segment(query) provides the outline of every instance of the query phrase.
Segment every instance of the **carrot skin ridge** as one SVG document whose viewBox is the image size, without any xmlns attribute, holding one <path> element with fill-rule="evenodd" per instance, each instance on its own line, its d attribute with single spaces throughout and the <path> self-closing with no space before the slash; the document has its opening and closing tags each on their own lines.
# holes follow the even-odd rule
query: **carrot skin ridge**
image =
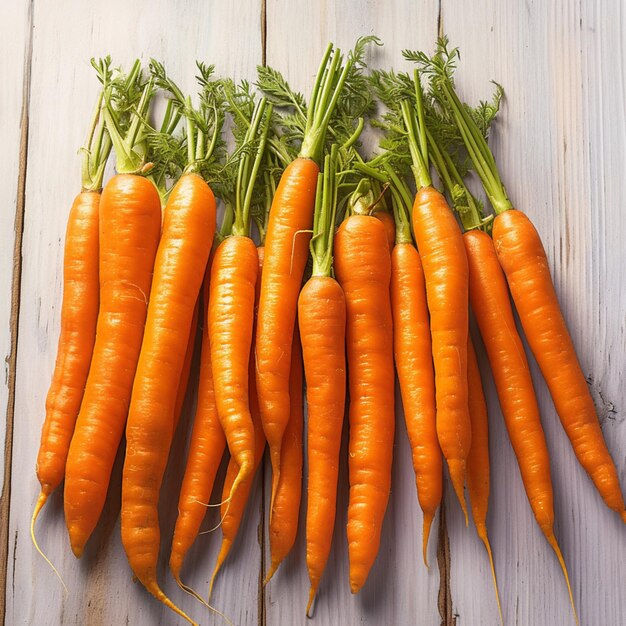
<svg viewBox="0 0 626 626">
<path fill-rule="evenodd" d="M 485 547 L 490 565 L 501 625 L 504 623 L 502 613 L 499 592 L 491 546 L 488 536 L 486 522 L 490 489 L 489 430 L 487 405 L 485 400 L 481 376 L 473 341 L 469 337 L 468 342 L 468 375 L 469 409 L 472 427 L 472 442 L 467 462 L 467 485 L 472 515 L 478 535 Z"/>
<path fill-rule="evenodd" d="M 123 545 L 131 568 L 138 580 L 159 600 L 188 621 L 193 621 L 170 601 L 160 589 L 157 578 L 157 569 L 160 541 L 160 531 L 157 506 L 162 479 L 166 467 L 172 440 L 176 399 L 195 306 L 202 283 L 215 229 L 215 199 L 207 183 L 196 174 L 186 174 L 181 177 L 172 190 L 164 213 L 163 232 L 157 253 L 145 331 L 131 398 L 126 434 L 127 445 L 122 480 L 121 532 Z"/>
<path fill-rule="evenodd" d="M 302 351 L 298 326 L 296 321 L 291 357 L 290 388 L 290 418 L 284 434 L 281 450 L 281 472 L 271 513 L 269 530 L 271 565 L 265 580 L 265 584 L 271 579 L 281 563 L 291 550 L 295 542 L 297 534 L 302 490 L 303 456 L 303 429 L 304 425 L 303 406 L 303 374 Z"/>
<path fill-rule="evenodd" d="M 531 350 L 537 361 L 551 394 L 557 412 L 579 462 L 589 475 L 607 506 L 618 513 L 626 521 L 625 504 L 615 464 L 606 445 L 588 385 L 579 363 L 573 343 L 560 309 L 542 242 L 532 223 L 522 211 L 511 209 L 495 217 L 493 230 L 494 246 L 505 275 Z"/>
<path fill-rule="evenodd" d="M 229 236 L 218 246 L 212 263 L 209 305 L 209 334 L 213 375 L 218 416 L 225 434 L 231 456 L 238 467 L 238 475 L 233 484 L 229 499 L 233 498 L 238 490 L 252 473 L 254 468 L 255 436 L 249 404 L 249 365 L 253 334 L 255 290 L 258 274 L 258 255 L 255 243 L 247 236 Z"/>
<path fill-rule="evenodd" d="M 435 381 L 432 357 L 432 345 L 424 273 L 419 253 L 411 243 L 398 243 L 392 251 L 391 280 L 391 300 L 393 317 L 394 355 L 403 404 L 406 427 L 412 451 L 413 466 L 415 471 L 418 499 L 423 512 L 423 535 L 422 548 L 424 562 L 428 568 L 427 549 L 430 526 L 441 501 L 443 485 L 443 462 L 436 429 Z"/>
<path fill-rule="evenodd" d="M 178 502 L 178 513 L 173 536 L 169 566 L 175 579 L 180 583 L 180 572 L 186 555 L 197 537 L 203 520 L 205 516 L 216 476 L 226 447 L 226 439 L 217 415 L 214 392 L 208 324 L 208 312 L 210 265 L 209 261 L 202 288 L 202 308 L 203 312 L 201 357 L 200 364 L 198 397 L 186 466 Z"/>
<path fill-rule="evenodd" d="M 307 430 L 308 494 L 306 525 L 306 558 L 311 587 L 307 611 L 309 613 L 330 553 L 336 510 L 340 447 L 345 412 L 346 380 L 345 338 L 346 330 L 346 303 L 343 289 L 334 278 L 316 276 L 307 281 L 300 295 L 298 305 L 298 316 L 307 388 L 306 397 L 308 412 Z"/>
<path fill-rule="evenodd" d="M 268 442 L 273 475 L 272 482 L 272 504 L 275 495 L 280 473 L 280 453 L 283 435 L 288 423 L 290 410 L 289 389 L 289 379 L 291 363 L 291 346 L 296 316 L 297 302 L 309 251 L 309 237 L 306 233 L 312 229 L 317 179 L 319 168 L 315 162 L 309 159 L 298 158 L 285 168 L 273 199 L 270 211 L 265 244 L 266 252 L 259 305 L 258 328 L 255 346 L 257 388 L 264 431 Z"/>
<path fill-rule="evenodd" d="M 467 508 L 465 503 L 464 488 L 467 456 L 471 445 L 471 427 L 468 404 L 467 369 L 468 304 L 468 269 L 461 231 L 444 196 L 432 187 L 422 187 L 416 195 L 412 213 L 413 230 L 424 270 L 432 340 L 432 348 L 435 377 L 437 434 L 443 455 L 447 462 L 453 486 L 464 513 L 467 525 Z"/>
<path fill-rule="evenodd" d="M 79 558 L 82 554 L 86 543 L 97 524 L 105 501 L 113 465 L 126 423 L 133 382 L 139 358 L 146 317 L 154 263 L 161 227 L 161 204 L 156 188 L 148 179 L 132 175 L 116 175 L 104 188 L 100 202 L 99 253 L 100 305 L 93 355 L 82 402 L 68 454 L 64 492 L 64 505 L 66 522 L 73 552 Z"/>
<path fill-rule="evenodd" d="M 349 447 L 349 479 L 350 485 L 347 529 L 350 566 L 350 584 L 352 593 L 357 593 L 365 582 L 378 552 L 381 531 L 390 491 L 395 422 L 394 403 L 393 330 L 390 295 L 391 256 L 388 251 L 384 225 L 373 216 L 353 215 L 341 224 L 335 237 L 335 271 L 346 296 L 347 314 L 346 337 L 350 396 L 349 419 L 350 430 Z"/>
</svg>

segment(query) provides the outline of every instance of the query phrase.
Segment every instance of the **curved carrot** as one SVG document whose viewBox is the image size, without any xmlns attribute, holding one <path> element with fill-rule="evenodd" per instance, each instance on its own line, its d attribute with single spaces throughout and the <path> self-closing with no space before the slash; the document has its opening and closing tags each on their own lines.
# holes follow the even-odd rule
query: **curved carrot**
<svg viewBox="0 0 626 626">
<path fill-rule="evenodd" d="M 563 571 L 573 607 L 574 603 L 566 567 L 553 530 L 554 519 L 553 494 L 548 451 L 530 371 L 524 349 L 515 324 L 505 277 L 499 263 L 491 238 L 483 231 L 473 230 L 464 235 L 470 271 L 470 300 L 488 355 L 502 411 L 513 448 L 517 458 L 525 489 L 536 520 L 556 554 Z"/>
<path fill-rule="evenodd" d="M 67 459 L 64 495 L 65 516 L 72 549 L 77 558 L 81 556 L 85 545 L 97 523 L 104 505 L 112 468 L 124 429 L 144 331 L 154 263 L 161 226 L 161 206 L 158 193 L 153 183 L 140 176 L 120 174 L 111 179 L 104 189 L 100 204 L 100 307 L 93 355 L 84 395 Z"/>
<path fill-rule="evenodd" d="M 482 380 L 473 343 L 470 337 L 468 341 L 468 374 L 469 408 L 472 427 L 472 443 L 467 461 L 467 484 L 472 514 L 478 535 L 485 547 L 488 555 L 501 623 L 504 623 L 502 613 L 494 563 L 486 525 L 490 487 L 489 435 L 488 414 L 482 384 Z"/>
<path fill-rule="evenodd" d="M 308 256 L 308 240 L 313 223 L 316 183 L 327 130 L 331 115 L 354 61 L 351 56 L 343 69 L 341 52 L 329 44 L 323 57 L 311 95 L 309 107 L 303 121 L 306 128 L 299 156 L 285 168 L 272 202 L 266 236 L 266 260 L 262 280 L 259 310 L 259 323 L 256 341 L 257 385 L 263 425 L 269 448 L 273 475 L 271 504 L 275 498 L 280 472 L 281 446 L 284 432 L 288 424 L 290 411 L 289 386 L 292 340 L 296 315 L 297 301 Z"/>
<path fill-rule="evenodd" d="M 391 258 L 387 250 L 387 240 L 384 225 L 376 218 L 364 215 L 353 215 L 341 224 L 335 237 L 335 266 L 337 277 L 345 293 L 347 309 L 347 357 L 349 372 L 350 399 L 349 418 L 350 429 L 349 452 L 349 476 L 350 486 L 347 529 L 349 549 L 351 591 L 356 594 L 365 582 L 378 552 L 382 524 L 389 497 L 394 434 L 394 384 L 392 319 L 389 290 L 390 286 Z"/>
<path fill-rule="evenodd" d="M 46 412 L 36 464 L 36 473 L 41 487 L 31 520 L 31 538 L 36 549 L 53 568 L 50 562 L 40 549 L 35 536 L 36 521 L 49 496 L 63 481 L 70 444 L 83 397 L 95 343 L 99 304 L 99 211 L 104 171 L 112 146 L 103 121 L 101 108 L 104 94 L 100 93 L 86 144 L 83 149 L 82 190 L 75 198 L 69 214 L 66 230 L 63 265 L 63 297 L 61 311 L 61 325 L 54 371 L 46 399 Z M 99 72 L 103 83 L 109 79 L 109 60 L 101 62 Z"/>
<path fill-rule="evenodd" d="M 442 455 L 437 438 L 435 400 L 435 383 L 432 359 L 432 348 L 424 273 L 419 253 L 411 242 L 409 230 L 408 240 L 400 240 L 393 249 L 391 263 L 391 298 L 394 327 L 394 354 L 402 398 L 406 426 L 412 451 L 413 466 L 415 471 L 418 499 L 423 512 L 423 559 L 427 566 L 427 549 L 430 527 L 442 497 L 443 478 Z"/>
<path fill-rule="evenodd" d="M 215 200 L 210 188 L 200 176 L 190 173 L 182 176 L 171 192 L 164 214 L 163 231 L 156 258 L 145 333 L 131 397 L 126 434 L 127 443 L 122 482 L 121 532 L 123 545 L 130 565 L 136 577 L 156 598 L 188 621 L 193 621 L 167 598 L 157 582 L 157 566 L 160 542 L 160 532 L 157 508 L 160 488 L 172 441 L 176 398 L 195 305 L 206 268 L 215 227 Z"/>
<path fill-rule="evenodd" d="M 281 472 L 271 513 L 269 531 L 271 564 L 265 580 L 266 584 L 270 580 L 295 543 L 298 527 L 302 489 L 303 455 L 303 375 L 302 352 L 297 322 L 294 328 L 293 344 L 291 354 L 290 391 L 290 418 L 284 434 L 281 450 Z"/>
<path fill-rule="evenodd" d="M 218 418 L 215 402 L 208 325 L 208 310 L 210 269 L 208 268 L 203 282 L 202 295 L 203 318 L 202 325 L 202 344 L 200 362 L 199 385 L 197 403 L 186 466 L 178 502 L 178 513 L 173 536 L 169 566 L 176 581 L 181 585 L 180 574 L 184 559 L 196 538 L 206 513 L 214 482 L 226 445 L 224 433 Z"/>
<path fill-rule="evenodd" d="M 33 525 L 48 497 L 64 479 L 66 462 L 75 425 L 83 397 L 95 342 L 99 303 L 98 251 L 99 247 L 99 209 L 101 196 L 99 192 L 81 192 L 75 199 L 69 215 L 65 239 L 63 297 L 61 313 L 61 325 L 56 362 L 51 384 L 46 399 L 46 416 L 42 431 L 36 469 L 41 490 L 33 517 Z"/>
<path fill-rule="evenodd" d="M 463 489 L 466 470 L 466 460 L 471 444 L 471 425 L 468 407 L 467 372 L 468 304 L 468 269 L 461 231 L 447 202 L 442 194 L 432 187 L 423 187 L 418 191 L 413 208 L 412 219 L 416 242 L 423 264 L 429 312 L 435 377 L 437 434 L 443 455 L 447 462 L 453 486 L 467 518 Z"/>
<path fill-rule="evenodd" d="M 249 406 L 254 429 L 254 466 L 251 475 L 243 481 L 237 493 L 230 497 L 233 484 L 240 469 L 234 459 L 230 459 L 222 491 L 221 520 L 222 542 L 210 584 L 209 595 L 209 601 L 217 575 L 230 552 L 238 531 L 243 516 L 255 475 L 263 459 L 266 441 L 261 422 L 260 411 L 255 379 L 255 360 L 252 352 L 249 363 L 249 376 L 248 380 Z M 258 277 L 255 289 L 255 316 L 253 330 L 253 337 L 256 330 L 256 324 L 258 303 L 265 252 L 264 247 L 257 247 L 258 268 Z"/>
<path fill-rule="evenodd" d="M 626 524 L 626 510 L 616 467 L 605 442 L 588 385 L 579 363 L 575 349 L 560 309 L 542 242 L 534 226 L 525 214 L 515 209 L 509 209 L 496 216 L 493 228 L 493 240 L 498 259 L 505 273 L 527 340 L 545 379 L 560 419 L 580 463 L 589 475 L 608 507 L 617 512 Z"/>
</svg>

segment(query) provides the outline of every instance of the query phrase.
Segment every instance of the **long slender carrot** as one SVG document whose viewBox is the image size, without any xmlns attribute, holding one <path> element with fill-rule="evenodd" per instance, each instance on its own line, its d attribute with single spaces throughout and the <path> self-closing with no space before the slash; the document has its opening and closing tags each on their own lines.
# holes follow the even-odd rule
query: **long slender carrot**
<svg viewBox="0 0 626 626">
<path fill-rule="evenodd" d="M 68 218 L 65 241 L 63 268 L 63 296 L 61 312 L 61 325 L 55 367 L 46 400 L 46 415 L 42 430 L 40 447 L 37 455 L 36 472 L 41 487 L 31 520 L 31 538 L 37 550 L 49 562 L 38 546 L 34 531 L 37 518 L 50 495 L 64 480 L 66 462 L 88 375 L 95 341 L 99 304 L 99 212 L 103 174 L 112 147 L 101 115 L 102 93 L 98 99 L 87 142 L 83 150 L 82 189 L 74 200 Z M 108 64 L 103 69 L 103 80 L 109 79 Z"/>
<path fill-rule="evenodd" d="M 318 176 L 313 235 L 310 247 L 313 260 L 312 275 L 303 288 L 298 301 L 298 316 L 307 388 L 308 421 L 307 426 L 308 493 L 306 531 L 306 558 L 311 587 L 306 612 L 308 616 L 330 553 L 335 519 L 340 447 L 345 407 L 346 385 L 345 337 L 346 331 L 346 303 L 343 289 L 331 275 L 338 184 L 337 175 L 337 148 L 333 145 L 330 155 L 325 156 L 324 173 Z"/>
<path fill-rule="evenodd" d="M 346 296 L 347 314 L 347 355 L 350 395 L 349 421 L 350 427 L 349 452 L 349 476 L 350 486 L 347 529 L 350 566 L 350 585 L 352 593 L 357 593 L 365 582 L 378 552 L 382 524 L 389 497 L 394 433 L 394 385 L 392 316 L 389 291 L 390 287 L 391 262 L 384 225 L 374 217 L 366 215 L 352 215 L 341 224 L 335 237 L 335 271 Z"/>
<path fill-rule="evenodd" d="M 399 77 L 392 73 L 373 73 L 379 94 L 404 128 L 411 159 L 411 166 L 417 188 L 411 216 L 414 235 L 423 266 L 429 312 L 435 378 L 437 435 L 443 455 L 446 460 L 454 489 L 467 521 L 464 487 L 467 457 L 471 444 L 471 425 L 468 406 L 467 366 L 468 308 L 468 272 L 461 232 L 445 197 L 432 186 L 422 90 L 419 74 L 415 71 L 412 78 L 407 75 Z"/>
<path fill-rule="evenodd" d="M 208 328 L 208 306 L 209 294 L 210 260 L 204 280 L 202 291 L 202 343 L 197 404 L 191 436 L 185 471 L 178 502 L 178 515 L 174 530 L 169 565 L 173 576 L 180 586 L 184 587 L 180 575 L 185 557 L 196 538 L 206 513 L 214 482 L 226 445 L 225 436 L 217 415 L 215 402 Z"/>
<path fill-rule="evenodd" d="M 321 63 L 308 108 L 304 117 L 305 131 L 299 157 L 286 167 L 272 203 L 267 231 L 265 268 L 263 273 L 259 311 L 259 323 L 256 341 L 257 385 L 264 429 L 269 445 L 273 476 L 272 483 L 272 504 L 275 497 L 280 473 L 281 445 L 290 414 L 289 381 L 292 341 L 298 299 L 307 258 L 309 235 L 313 223 L 314 203 L 317 177 L 328 124 L 352 64 L 351 58 L 341 69 L 342 54 L 329 43 Z M 260 69 L 260 83 L 263 88 L 265 70 Z"/>
<path fill-rule="evenodd" d="M 472 514 L 478 535 L 485 547 L 488 555 L 501 623 L 504 623 L 502 613 L 493 557 L 486 524 L 490 486 L 489 432 L 487 406 L 484 395 L 481 376 L 473 343 L 470 337 L 468 341 L 468 374 L 469 408 L 472 427 L 472 443 L 467 461 L 467 484 Z"/>
<path fill-rule="evenodd" d="M 435 381 L 432 357 L 432 346 L 424 271 L 419 253 L 413 244 L 409 218 L 410 206 L 406 206 L 402 196 L 408 196 L 408 190 L 404 194 L 392 187 L 396 232 L 396 243 L 392 253 L 391 278 L 391 299 L 394 327 L 394 354 L 402 398 L 406 426 L 412 451 L 413 466 L 415 471 L 418 499 L 423 512 L 423 536 L 422 547 L 424 563 L 428 566 L 427 549 L 431 524 L 441 501 L 443 488 L 442 455 L 437 437 L 436 424 Z"/>
<path fill-rule="evenodd" d="M 255 475 L 263 459 L 266 441 L 262 426 L 257 392 L 255 371 L 256 367 L 253 351 L 250 356 L 249 369 L 249 406 L 254 429 L 254 466 L 251 475 L 243 482 L 238 492 L 229 499 L 233 484 L 237 476 L 239 469 L 234 459 L 230 459 L 222 491 L 221 520 L 222 541 L 213 574 L 210 581 L 209 596 L 210 600 L 217 575 L 230 552 L 238 531 L 243 516 Z M 253 329 L 253 338 L 256 332 L 256 323 L 262 273 L 265 253 L 264 246 L 259 246 L 257 250 L 258 264 L 258 276 L 255 288 L 255 315 Z"/>
<path fill-rule="evenodd" d="M 96 526 L 104 504 L 114 461 L 123 433 L 143 335 L 155 257 L 161 226 L 161 205 L 155 185 L 145 178 L 131 173 L 120 173 L 111 179 L 104 189 L 100 203 L 99 277 L 100 281 L 100 307 L 93 355 L 84 395 L 67 459 L 64 494 L 65 517 L 72 549 L 77 558 L 81 556 L 87 541 Z M 114 112 L 107 110 L 110 105 L 106 91 L 103 113 L 114 145 L 122 144 L 116 149 L 118 172 L 139 170 L 141 158 L 125 158 L 125 153 L 135 149 L 134 144 L 141 121 L 139 116 L 148 109 L 152 86 L 147 85 L 125 143 L 109 122 Z"/>
<path fill-rule="evenodd" d="M 303 374 L 302 351 L 297 323 L 295 325 L 291 357 L 290 388 L 290 418 L 284 433 L 281 451 L 281 472 L 270 518 L 269 533 L 271 565 L 265 579 L 266 583 L 271 579 L 281 563 L 291 550 L 297 537 L 302 490 L 303 456 L 303 428 L 304 424 L 303 405 Z"/>
</svg>

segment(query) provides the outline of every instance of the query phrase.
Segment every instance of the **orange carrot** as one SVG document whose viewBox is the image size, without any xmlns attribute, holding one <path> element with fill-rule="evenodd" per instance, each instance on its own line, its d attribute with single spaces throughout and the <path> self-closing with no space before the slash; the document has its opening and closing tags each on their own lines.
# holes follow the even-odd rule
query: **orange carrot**
<svg viewBox="0 0 626 626">
<path fill-rule="evenodd" d="M 175 433 L 179 422 L 188 387 L 195 345 L 197 330 L 199 311 L 199 299 L 195 306 L 192 319 L 188 341 L 176 398 L 174 414 L 174 433 Z"/>
<path fill-rule="evenodd" d="M 378 219 L 384 224 L 387 236 L 388 246 L 390 251 L 392 251 L 394 247 L 396 240 L 396 224 L 393 216 L 390 212 L 381 210 L 374 213 L 374 216 Z"/>
<path fill-rule="evenodd" d="M 412 241 L 409 218 L 410 206 L 406 206 L 399 191 L 392 188 L 396 231 L 396 244 L 392 252 L 391 279 L 391 299 L 394 327 L 394 354 L 402 398 L 406 426 L 412 451 L 413 466 L 415 471 L 418 499 L 423 512 L 423 535 L 422 548 L 424 562 L 427 566 L 427 550 L 430 527 L 442 497 L 443 480 L 442 469 L 442 453 L 437 440 L 435 398 L 435 381 L 432 358 L 432 347 L 424 271 L 420 256 Z"/>
<path fill-rule="evenodd" d="M 281 473 L 271 513 L 269 531 L 271 562 L 270 569 L 265 579 L 266 583 L 271 579 L 281 563 L 291 550 L 295 542 L 297 534 L 302 490 L 303 438 L 304 417 L 303 412 L 303 376 L 302 351 L 297 324 L 295 325 L 291 357 L 290 388 L 290 418 L 284 434 L 281 450 Z"/>
<path fill-rule="evenodd" d="M 206 273 L 202 290 L 203 321 L 202 326 L 202 341 L 198 396 L 187 461 L 178 503 L 178 515 L 174 531 L 169 565 L 175 580 L 182 586 L 180 575 L 185 556 L 195 540 L 206 513 L 214 482 L 226 445 L 226 440 L 218 418 L 215 403 L 208 328 L 208 307 L 210 266 Z"/>
<path fill-rule="evenodd" d="M 267 231 L 265 268 L 263 273 L 259 309 L 259 323 L 256 341 L 257 383 L 263 426 L 270 450 L 273 477 L 272 482 L 272 505 L 276 494 L 280 473 L 281 445 L 290 414 L 289 384 L 292 341 L 298 299 L 307 258 L 309 233 L 312 228 L 317 177 L 327 129 L 331 115 L 353 62 L 351 58 L 341 69 L 342 54 L 329 43 L 319 69 L 304 123 L 306 128 L 299 157 L 286 167 L 272 203 Z M 266 82 L 270 73 L 267 69 L 259 68 L 261 87 Z"/>
<path fill-rule="evenodd" d="M 356 594 L 365 582 L 378 552 L 382 524 L 389 497 L 394 434 L 394 384 L 392 319 L 389 290 L 390 286 L 391 263 L 384 224 L 374 217 L 366 215 L 352 215 L 341 224 L 335 238 L 335 267 L 338 280 L 345 293 L 347 309 L 347 357 L 349 372 L 350 398 L 349 419 L 350 429 L 349 452 L 349 475 L 350 487 L 347 528 L 349 549 L 351 591 Z"/>
<path fill-rule="evenodd" d="M 501 624 L 503 620 L 494 563 L 486 525 L 490 487 L 489 432 L 487 407 L 484 396 L 481 376 L 473 343 L 470 337 L 468 344 L 468 373 L 469 409 L 472 426 L 472 443 L 467 461 L 467 484 L 472 514 L 478 535 L 485 547 L 488 555 Z"/>
</svg>

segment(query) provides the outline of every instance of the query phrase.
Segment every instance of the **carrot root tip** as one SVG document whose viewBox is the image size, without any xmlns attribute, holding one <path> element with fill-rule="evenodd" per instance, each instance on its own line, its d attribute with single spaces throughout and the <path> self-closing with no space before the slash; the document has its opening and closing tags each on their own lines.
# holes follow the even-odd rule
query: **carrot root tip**
<svg viewBox="0 0 626 626">
<path fill-rule="evenodd" d="M 423 531 L 422 544 L 423 560 L 425 565 L 428 570 L 429 568 L 428 558 L 427 555 L 428 545 L 431 527 L 434 516 L 434 514 L 430 512 L 424 512 L 423 519 Z"/>
<path fill-rule="evenodd" d="M 317 584 L 311 586 L 310 592 L 305 614 L 307 618 L 312 618 L 313 615 L 312 610 L 313 609 L 317 591 Z"/>
<path fill-rule="evenodd" d="M 580 624 L 574 601 L 572 590 L 564 558 L 554 534 L 546 535 L 546 536 L 549 543 L 553 549 L 556 555 L 564 575 L 567 588 L 572 609 L 577 626 Z"/>
<path fill-rule="evenodd" d="M 468 513 L 465 499 L 464 488 L 466 469 L 466 463 L 462 460 L 453 459 L 448 461 L 449 472 L 452 484 L 462 509 L 464 515 L 466 528 L 469 523 Z"/>
<path fill-rule="evenodd" d="M 267 574 L 263 583 L 263 585 L 267 585 L 273 576 L 276 572 L 281 562 L 277 562 L 273 560 L 271 564 L 270 568 Z"/>
<path fill-rule="evenodd" d="M 622 510 L 620 514 L 622 520 L 626 525 L 626 510 Z"/>
</svg>

